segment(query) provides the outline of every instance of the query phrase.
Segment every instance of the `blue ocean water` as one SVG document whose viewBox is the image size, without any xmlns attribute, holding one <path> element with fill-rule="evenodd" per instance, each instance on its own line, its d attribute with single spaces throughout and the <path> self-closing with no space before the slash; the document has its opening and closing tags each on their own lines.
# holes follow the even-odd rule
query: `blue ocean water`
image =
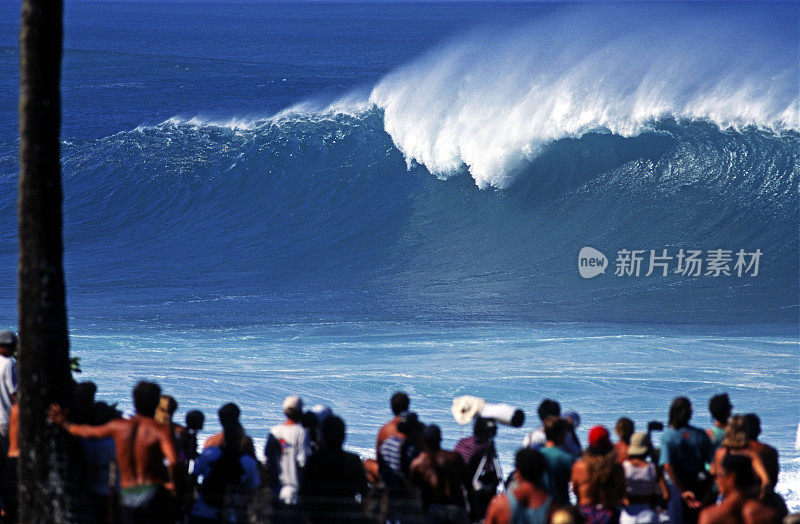
<svg viewBox="0 0 800 524">
<path fill-rule="evenodd" d="M 525 408 L 532 428 L 536 404 L 546 395 L 583 414 L 582 431 L 625 415 L 641 424 L 665 417 L 671 397 L 684 393 L 696 403 L 695 424 L 709 426 L 706 399 L 719 391 L 729 391 L 736 410 L 761 414 L 765 440 L 779 447 L 784 473 L 779 490 L 800 510 L 800 457 L 792 444 L 800 416 L 798 306 L 798 187 L 800 142 L 798 108 L 798 6 L 792 3 L 724 4 L 405 3 L 175 2 L 71 2 L 66 6 L 63 78 L 63 139 L 65 258 L 72 349 L 106 400 L 125 399 L 135 379 L 154 377 L 180 402 L 180 413 L 198 407 L 210 415 L 226 400 L 240 403 L 249 432 L 259 438 L 279 419 L 280 399 L 288 392 L 331 405 L 349 422 L 348 444 L 368 456 L 377 427 L 389 416 L 387 399 L 395 389 L 407 389 L 423 421 L 441 424 L 448 444 L 469 433 L 448 415 L 451 397 L 470 393 Z M 18 2 L 0 4 L 0 285 L 0 319 L 15 324 Z M 678 253 L 699 250 L 704 263 L 718 249 L 730 251 L 729 275 L 678 274 Z M 606 273 L 584 280 L 578 272 L 578 252 L 588 245 L 606 254 Z M 497 443 L 506 466 L 525 432 L 503 427 Z M 638 249 L 642 258 L 640 275 L 615 275 L 619 256 Z M 761 254 L 758 267 L 735 268 L 738 251 Z M 647 273 L 652 255 L 667 255 L 669 274 Z"/>
</svg>

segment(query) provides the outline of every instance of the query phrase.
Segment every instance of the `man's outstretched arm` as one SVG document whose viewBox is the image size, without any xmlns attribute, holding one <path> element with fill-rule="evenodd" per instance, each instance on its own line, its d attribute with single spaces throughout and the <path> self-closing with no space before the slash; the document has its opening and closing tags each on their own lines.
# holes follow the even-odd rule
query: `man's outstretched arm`
<svg viewBox="0 0 800 524">
<path fill-rule="evenodd" d="M 48 409 L 48 421 L 61 427 L 66 431 L 75 436 L 83 438 L 92 438 L 97 439 L 111 437 L 114 433 L 113 428 L 116 421 L 112 421 L 100 426 L 94 426 L 78 424 L 73 424 L 66 420 L 66 416 L 62 408 L 57 404 L 52 404 Z"/>
</svg>

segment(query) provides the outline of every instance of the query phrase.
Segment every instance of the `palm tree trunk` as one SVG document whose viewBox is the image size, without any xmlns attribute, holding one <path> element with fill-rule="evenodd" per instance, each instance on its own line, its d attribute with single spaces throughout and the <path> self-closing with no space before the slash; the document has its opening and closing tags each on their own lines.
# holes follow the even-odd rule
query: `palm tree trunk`
<svg viewBox="0 0 800 524">
<path fill-rule="evenodd" d="M 20 388 L 18 395 L 20 406 L 20 519 L 26 523 L 73 521 L 67 480 L 69 455 L 65 436 L 46 423 L 46 408 L 52 402 L 68 399 L 71 384 L 62 257 L 62 239 L 60 149 L 60 100 L 59 83 L 62 51 L 63 17 L 63 0 L 24 0 L 20 32 L 21 76 L 19 108 L 20 126 L 20 169 L 18 203 L 19 237 L 19 299 L 18 306 L 20 339 L 19 350 Z"/>
</svg>

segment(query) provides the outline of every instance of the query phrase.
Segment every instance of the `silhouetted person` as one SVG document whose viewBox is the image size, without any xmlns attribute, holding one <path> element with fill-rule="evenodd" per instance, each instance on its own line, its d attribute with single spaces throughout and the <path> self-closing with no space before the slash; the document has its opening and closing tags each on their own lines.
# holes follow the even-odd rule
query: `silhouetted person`
<svg viewBox="0 0 800 524">
<path fill-rule="evenodd" d="M 496 423 L 492 420 L 476 416 L 473 427 L 473 435 L 463 438 L 456 444 L 454 451 L 460 455 L 465 463 L 468 482 L 467 486 L 470 505 L 470 517 L 473 522 L 479 521 L 484 515 L 489 503 L 495 495 L 501 479 L 496 460 L 496 451 L 494 445 L 494 439 L 497 430 Z"/>
<path fill-rule="evenodd" d="M 346 523 L 365 522 L 366 518 L 363 508 L 363 502 L 366 498 L 369 490 L 366 477 L 359 457 L 342 449 L 346 434 L 345 421 L 334 415 L 329 415 L 320 424 L 321 449 L 309 458 L 305 471 L 301 494 L 303 512 L 307 520 L 312 523 Z"/>
<path fill-rule="evenodd" d="M 241 448 L 243 430 L 239 422 L 240 411 L 237 405 L 229 403 L 222 406 L 217 413 L 223 430 L 223 442 L 218 446 L 207 447 L 196 461 L 194 473 L 195 477 L 203 479 L 198 488 L 198 497 L 192 509 L 190 520 L 190 524 L 208 524 L 216 522 L 236 523 L 248 521 L 246 511 L 251 497 L 260 484 L 257 461 Z"/>
<path fill-rule="evenodd" d="M 391 522 L 416 522 L 419 510 L 414 494 L 409 488 L 408 479 L 410 464 L 420 451 L 420 438 L 423 427 L 414 412 L 403 412 L 398 416 L 397 433 L 384 441 L 381 446 L 378 457 L 378 461 L 380 476 L 385 485 L 388 498 L 388 509 L 387 520 Z"/>
<path fill-rule="evenodd" d="M 239 422 L 237 415 L 237 423 L 241 430 L 240 434 L 242 440 L 240 445 L 243 452 L 254 458 L 256 458 L 254 444 L 252 439 L 246 432 Z M 220 447 L 224 441 L 224 432 L 220 432 L 213 435 L 206 440 L 203 445 L 204 450 L 210 447 Z"/>
<path fill-rule="evenodd" d="M 394 416 L 392 419 L 381 427 L 378 433 L 376 441 L 376 454 L 379 453 L 381 446 L 386 439 L 399 433 L 397 427 L 400 413 L 409 411 L 410 400 L 407 394 L 401 391 L 394 393 L 390 400 L 391 409 Z"/>
<path fill-rule="evenodd" d="M 429 425 L 422 432 L 422 451 L 410 464 L 410 480 L 413 485 L 419 488 L 421 492 L 423 509 L 428 523 L 469 523 L 469 517 L 465 508 L 466 486 L 468 479 L 462 457 L 454 452 L 441 450 L 441 431 L 437 425 Z"/>
<path fill-rule="evenodd" d="M 758 455 L 769 476 L 771 485 L 776 486 L 779 475 L 779 464 L 778 451 L 773 447 L 759 441 L 758 438 L 761 432 L 760 418 L 756 414 L 751 413 L 743 415 L 744 431 L 748 441 L 748 445 L 751 450 Z"/>
</svg>

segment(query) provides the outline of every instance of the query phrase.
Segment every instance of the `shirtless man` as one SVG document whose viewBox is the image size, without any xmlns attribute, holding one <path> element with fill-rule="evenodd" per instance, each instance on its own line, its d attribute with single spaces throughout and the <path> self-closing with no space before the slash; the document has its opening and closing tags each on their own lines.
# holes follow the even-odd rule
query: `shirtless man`
<svg viewBox="0 0 800 524">
<path fill-rule="evenodd" d="M 461 456 L 451 451 L 441 450 L 441 432 L 439 427 L 435 425 L 429 425 L 423 431 L 422 435 L 423 451 L 410 463 L 410 483 L 421 490 L 422 494 L 423 508 L 427 515 L 429 522 L 440 522 L 469 523 L 469 518 L 465 508 L 466 485 L 468 481 L 466 476 L 465 467 Z"/>
<path fill-rule="evenodd" d="M 169 426 L 158 424 L 153 418 L 158 405 L 161 391 L 157 384 L 143 381 L 138 383 L 133 390 L 133 399 L 137 414 L 131 419 L 115 419 L 101 426 L 70 424 L 61 407 L 56 404 L 51 405 L 48 411 L 49 420 L 63 428 L 72 435 L 83 438 L 113 438 L 115 443 L 121 490 L 120 496 L 121 516 L 124 523 L 163 523 L 175 521 L 174 506 L 171 499 L 177 456 Z"/>
<path fill-rule="evenodd" d="M 720 493 L 723 499 L 720 504 L 707 507 L 699 515 L 698 524 L 720 524 L 740 522 L 746 524 L 761 524 L 780 523 L 785 515 L 773 508 L 757 500 L 748 493 L 749 487 L 757 482 L 751 464 L 750 458 L 744 455 L 730 454 L 723 458 L 716 476 L 716 482 Z"/>
</svg>

